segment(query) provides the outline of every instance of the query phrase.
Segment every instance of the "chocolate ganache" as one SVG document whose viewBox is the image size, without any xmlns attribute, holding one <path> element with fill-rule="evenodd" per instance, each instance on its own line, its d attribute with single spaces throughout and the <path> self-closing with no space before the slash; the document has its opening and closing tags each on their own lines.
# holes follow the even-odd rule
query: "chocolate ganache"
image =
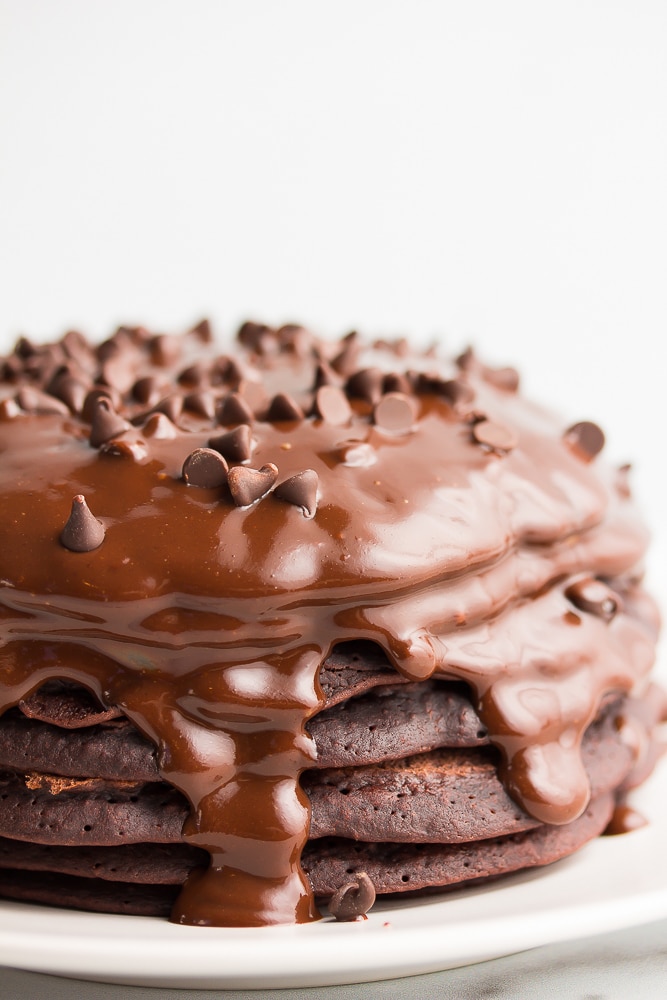
<svg viewBox="0 0 667 1000">
<path fill-rule="evenodd" d="M 210 866 L 190 873 L 171 917 L 181 923 L 243 926 L 309 921 L 319 916 L 300 859 L 309 831 L 309 805 L 298 778 L 316 759 L 307 724 L 323 705 L 318 671 L 337 644 L 359 639 L 376 643 L 402 678 L 444 677 L 463 682 L 501 760 L 501 778 L 511 797 L 542 824 L 568 824 L 585 811 L 591 793 L 580 750 L 583 734 L 610 693 L 642 692 L 653 660 L 658 615 L 640 583 L 647 536 L 629 495 L 626 473 L 602 462 L 603 432 L 588 420 L 567 427 L 521 397 L 514 369 L 489 369 L 470 350 L 455 361 L 409 352 L 403 341 L 364 345 L 356 333 L 327 344 L 300 327 L 242 326 L 235 355 L 219 354 L 205 321 L 182 338 L 123 327 L 97 348 L 75 331 L 49 346 L 22 340 L 2 363 L 0 406 L 0 712 L 6 711 L 53 678 L 77 682 L 107 707 L 117 707 L 155 744 L 160 775 L 188 799 L 183 841 L 210 853 Z"/>
</svg>

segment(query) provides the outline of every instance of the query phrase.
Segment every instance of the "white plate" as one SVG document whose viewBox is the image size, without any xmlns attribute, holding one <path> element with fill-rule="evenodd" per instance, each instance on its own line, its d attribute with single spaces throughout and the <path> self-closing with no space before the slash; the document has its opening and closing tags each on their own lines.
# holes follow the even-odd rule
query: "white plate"
<svg viewBox="0 0 667 1000">
<path fill-rule="evenodd" d="M 532 947 L 627 927 L 667 917 L 667 760 L 634 798 L 634 805 L 650 819 L 650 825 L 626 836 L 597 839 L 576 855 L 540 871 L 522 874 L 489 886 L 392 906 L 377 905 L 366 922 L 337 924 L 328 920 L 304 926 L 239 929 L 181 927 L 153 918 L 89 914 L 7 902 L 0 904 L 0 965 L 78 978 L 130 985 L 228 989 L 320 986 L 378 980 L 448 969 L 521 951 Z"/>
</svg>

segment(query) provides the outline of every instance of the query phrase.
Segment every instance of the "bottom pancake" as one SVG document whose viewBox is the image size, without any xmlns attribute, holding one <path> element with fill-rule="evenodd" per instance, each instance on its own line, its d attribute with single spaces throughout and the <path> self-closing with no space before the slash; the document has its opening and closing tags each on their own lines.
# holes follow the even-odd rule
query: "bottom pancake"
<svg viewBox="0 0 667 1000">
<path fill-rule="evenodd" d="M 517 871 L 550 864 L 574 852 L 603 831 L 611 817 L 614 801 L 612 795 L 602 795 L 592 803 L 580 818 L 565 826 L 544 826 L 519 834 L 462 845 L 418 844 L 369 844 L 333 838 L 311 841 L 303 855 L 303 865 L 317 898 L 327 899 L 356 872 L 367 872 L 378 893 L 410 893 L 497 878 Z M 156 867 L 164 873 L 166 860 L 172 855 L 169 867 L 171 884 L 149 884 L 121 879 L 138 876 L 137 859 L 144 855 L 143 878 L 149 874 L 152 845 L 135 845 L 114 849 L 115 872 L 109 871 L 109 863 L 95 862 L 95 849 L 53 848 L 4 840 L 0 846 L 0 895 L 16 900 L 98 912 L 152 916 L 168 916 L 184 879 L 206 856 L 178 845 L 161 849 L 164 856 Z M 106 875 L 95 879 L 71 873 L 82 869 Z M 110 853 L 109 849 L 98 849 L 98 858 Z M 108 880 L 115 874 L 119 881 Z"/>
</svg>

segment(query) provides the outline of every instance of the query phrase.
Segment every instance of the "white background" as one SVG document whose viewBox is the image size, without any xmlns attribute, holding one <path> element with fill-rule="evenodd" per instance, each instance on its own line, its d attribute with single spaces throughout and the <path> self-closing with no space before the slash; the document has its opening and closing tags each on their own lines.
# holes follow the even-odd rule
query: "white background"
<svg viewBox="0 0 667 1000">
<path fill-rule="evenodd" d="M 0 0 L 0 341 L 5 345 L 22 332 L 42 338 L 76 325 L 101 338 L 122 320 L 175 330 L 208 314 L 226 335 L 247 315 L 270 322 L 300 320 L 323 332 L 410 333 L 422 338 L 438 335 L 457 349 L 472 339 L 490 360 L 518 363 L 528 392 L 557 406 L 566 420 L 594 418 L 607 430 L 609 456 L 635 462 L 634 484 L 657 536 L 650 572 L 667 595 L 667 491 L 663 478 L 667 446 L 667 282 L 667 4 L 661 0 L 526 2 L 515 0 L 338 0 L 334 4 L 311 0 Z"/>
</svg>

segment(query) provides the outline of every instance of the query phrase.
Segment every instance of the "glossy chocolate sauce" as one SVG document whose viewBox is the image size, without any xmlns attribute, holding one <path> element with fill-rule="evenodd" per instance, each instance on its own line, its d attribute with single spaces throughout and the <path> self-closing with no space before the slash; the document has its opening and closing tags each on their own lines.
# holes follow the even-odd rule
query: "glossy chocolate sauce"
<svg viewBox="0 0 667 1000">
<path fill-rule="evenodd" d="M 547 823 L 568 823 L 584 811 L 590 794 L 578 747 L 605 694 L 641 690 L 653 661 L 658 615 L 641 587 L 641 564 L 647 538 L 628 493 L 626 480 L 596 457 L 604 438 L 589 421 L 567 428 L 518 396 L 516 372 L 488 370 L 469 352 L 456 363 L 407 354 L 403 343 L 362 348 L 356 335 L 325 345 L 300 328 L 242 327 L 236 357 L 217 354 L 204 324 L 183 338 L 151 335 L 143 329 L 123 329 L 96 349 L 74 332 L 48 348 L 21 341 L 4 363 L 0 416 L 0 712 L 15 704 L 51 678 L 69 678 L 88 688 L 107 706 L 116 705 L 156 744 L 161 776 L 183 792 L 192 806 L 183 839 L 210 852 L 211 866 L 189 877 L 172 916 L 182 923 L 244 926 L 312 920 L 318 915 L 299 860 L 309 827 L 308 803 L 298 781 L 316 754 L 305 723 L 322 705 L 318 668 L 337 642 L 369 639 L 381 646 L 396 669 L 412 680 L 436 675 L 465 681 L 492 742 L 501 750 L 506 789 L 530 814 Z"/>
</svg>

